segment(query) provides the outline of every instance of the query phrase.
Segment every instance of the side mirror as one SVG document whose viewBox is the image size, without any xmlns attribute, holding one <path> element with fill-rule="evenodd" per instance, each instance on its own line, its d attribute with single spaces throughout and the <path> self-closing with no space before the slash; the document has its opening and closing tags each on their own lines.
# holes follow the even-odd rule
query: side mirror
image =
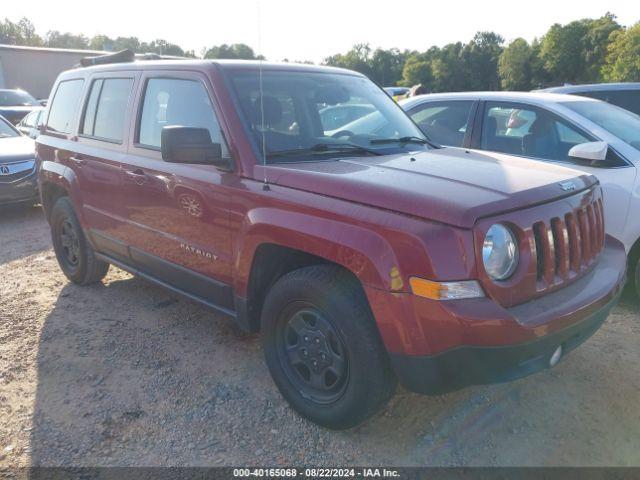
<svg viewBox="0 0 640 480">
<path fill-rule="evenodd" d="M 574 158 L 591 161 L 604 161 L 606 158 L 608 150 L 608 145 L 606 142 L 599 141 L 595 142 L 589 142 L 576 145 L 570 149 L 568 155 Z"/>
<path fill-rule="evenodd" d="M 192 164 L 210 164 L 219 167 L 228 167 L 228 160 L 223 159 L 221 147 L 220 143 L 213 143 L 208 130 L 203 128 L 176 126 L 167 126 L 162 129 L 161 136 L 161 147 L 162 159 L 166 162 Z"/>
</svg>

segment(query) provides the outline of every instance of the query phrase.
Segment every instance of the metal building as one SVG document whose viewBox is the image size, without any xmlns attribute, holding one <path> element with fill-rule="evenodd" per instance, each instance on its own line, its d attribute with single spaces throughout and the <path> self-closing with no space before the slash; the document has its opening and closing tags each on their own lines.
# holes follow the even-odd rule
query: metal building
<svg viewBox="0 0 640 480">
<path fill-rule="evenodd" d="M 101 51 L 30 47 L 7 45 L 0 45 L 0 89 L 6 88 L 10 89 L 21 88 L 37 98 L 48 98 L 53 84 L 59 73 L 70 68 L 79 63 L 80 59 L 87 56 L 93 56 L 108 53 Z"/>
</svg>

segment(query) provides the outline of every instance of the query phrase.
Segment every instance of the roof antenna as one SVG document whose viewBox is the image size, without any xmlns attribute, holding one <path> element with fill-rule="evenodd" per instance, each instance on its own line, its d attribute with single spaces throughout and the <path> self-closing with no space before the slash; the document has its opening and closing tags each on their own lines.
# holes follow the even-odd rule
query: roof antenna
<svg viewBox="0 0 640 480">
<path fill-rule="evenodd" d="M 262 67 L 263 61 L 261 31 L 261 19 L 260 0 L 257 1 L 258 33 L 259 68 L 259 95 L 260 99 L 261 121 L 262 150 L 263 170 L 264 175 L 262 191 L 269 191 L 270 187 L 268 183 L 266 165 L 267 167 L 266 146 L 266 136 L 264 103 L 263 98 L 264 98 L 263 83 L 263 71 Z"/>
</svg>

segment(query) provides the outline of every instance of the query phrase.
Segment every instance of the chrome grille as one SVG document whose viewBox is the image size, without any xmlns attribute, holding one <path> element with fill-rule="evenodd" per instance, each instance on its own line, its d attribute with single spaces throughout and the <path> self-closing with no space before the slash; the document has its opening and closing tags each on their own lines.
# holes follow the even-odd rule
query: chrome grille
<svg viewBox="0 0 640 480">
<path fill-rule="evenodd" d="M 35 165 L 35 161 L 32 160 L 22 162 L 6 164 L 0 164 L 0 183 L 9 183 L 14 182 L 28 176 L 33 172 Z"/>
<path fill-rule="evenodd" d="M 576 209 L 568 213 L 563 217 L 553 217 L 548 223 L 543 221 L 537 222 L 533 225 L 534 246 L 536 262 L 537 284 L 537 290 L 541 291 L 570 279 L 589 269 L 603 248 L 605 239 L 603 208 L 601 199 L 597 198 L 594 202 Z"/>
</svg>

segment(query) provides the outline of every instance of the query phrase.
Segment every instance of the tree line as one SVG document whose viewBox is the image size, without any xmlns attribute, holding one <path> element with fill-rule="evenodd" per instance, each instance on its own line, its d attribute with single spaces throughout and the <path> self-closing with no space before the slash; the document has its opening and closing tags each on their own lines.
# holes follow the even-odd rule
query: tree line
<svg viewBox="0 0 640 480">
<path fill-rule="evenodd" d="M 412 86 L 420 83 L 430 92 L 484 90 L 527 90 L 566 83 L 589 83 L 623 81 L 640 81 L 640 22 L 627 28 L 620 25 L 613 14 L 608 13 L 601 18 L 577 20 L 564 25 L 555 24 L 540 38 L 530 42 L 518 37 L 506 45 L 503 37 L 495 32 L 479 32 L 467 43 L 458 42 L 439 47 L 434 46 L 425 51 L 371 49 L 368 44 L 357 44 L 345 54 L 338 54 L 325 59 L 326 64 L 357 70 L 384 86 L 391 85 Z"/>
<path fill-rule="evenodd" d="M 237 59 L 258 59 L 263 57 L 255 54 L 251 48 L 244 44 L 221 45 L 203 49 L 197 56 L 194 50 L 185 50 L 178 45 L 160 38 L 146 43 L 134 36 L 112 38 L 105 35 L 99 35 L 89 38 L 84 35 L 54 30 L 49 31 L 43 36 L 37 34 L 33 24 L 28 18 L 23 18 L 16 22 L 6 19 L 0 22 L 0 44 L 40 47 L 91 50 L 116 51 L 129 49 L 137 53 L 156 53 L 162 55 L 190 57 Z"/>
<path fill-rule="evenodd" d="M 367 44 L 357 44 L 345 53 L 335 54 L 324 59 L 323 64 L 341 67 L 359 71 L 383 86 L 409 86 L 421 84 L 429 91 L 503 90 L 527 90 L 565 83 L 583 83 L 609 81 L 640 81 L 640 22 L 627 28 L 620 25 L 613 14 L 608 13 L 599 18 L 578 20 L 562 25 L 556 23 L 541 37 L 530 42 L 520 37 L 506 44 L 502 36 L 494 32 L 478 32 L 470 41 L 451 43 L 441 47 L 433 46 L 424 51 L 372 48 Z M 202 49 L 198 54 L 162 39 L 144 42 L 135 37 L 123 37 L 111 38 L 105 35 L 91 37 L 49 30 L 43 37 L 36 33 L 34 25 L 24 17 L 16 23 L 6 19 L 0 22 L 0 44 L 115 51 L 127 48 L 135 52 L 192 57 L 236 59 L 262 59 L 246 44 L 220 45 Z"/>
</svg>

